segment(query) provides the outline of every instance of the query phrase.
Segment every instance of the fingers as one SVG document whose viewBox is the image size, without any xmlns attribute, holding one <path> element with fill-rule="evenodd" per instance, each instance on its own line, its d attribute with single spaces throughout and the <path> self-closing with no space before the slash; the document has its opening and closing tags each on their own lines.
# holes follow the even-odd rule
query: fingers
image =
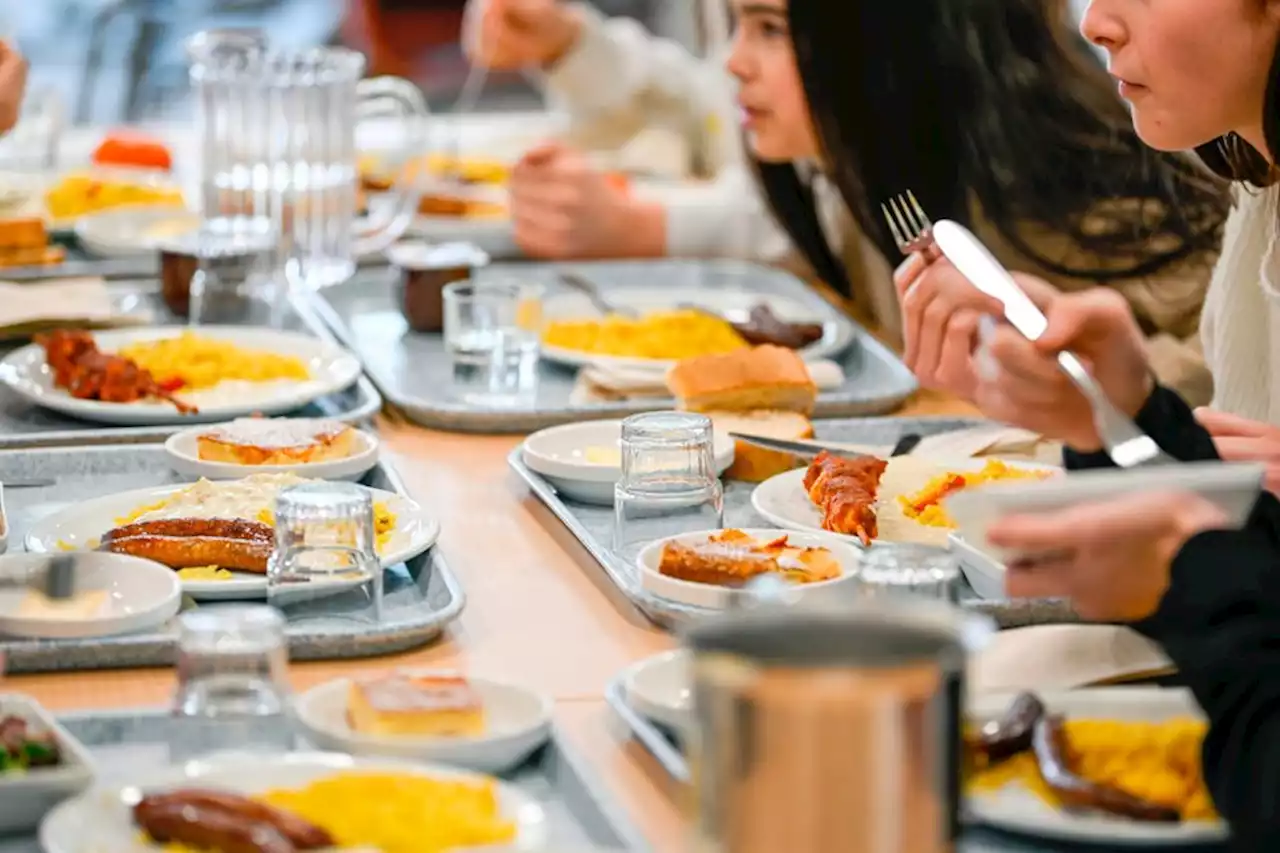
<svg viewBox="0 0 1280 853">
<path fill-rule="evenodd" d="M 1002 307 L 998 301 L 978 290 L 944 258 L 929 264 L 917 256 L 912 256 L 899 269 L 894 281 L 900 289 L 904 330 L 904 360 L 922 382 L 932 382 L 948 336 L 950 324 L 963 313 L 1002 315 Z M 952 348 L 965 337 L 966 328 L 972 321 L 966 318 L 956 331 Z M 968 337 L 972 351 L 972 332 Z"/>
<path fill-rule="evenodd" d="M 899 298 L 900 300 L 929 266 L 929 262 L 919 253 L 913 253 L 904 260 L 894 272 L 893 277 Z"/>
<path fill-rule="evenodd" d="M 1024 566 L 1012 565 L 1007 568 L 1005 579 L 1005 592 L 1010 599 L 1070 598 L 1071 560 L 1047 560 L 1041 562 L 1031 563 Z"/>
<path fill-rule="evenodd" d="M 1211 409 L 1206 407 L 1195 409 L 1194 416 L 1198 422 L 1215 437 L 1224 436 L 1247 438 L 1260 438 L 1266 436 L 1280 436 L 1278 431 L 1270 424 Z"/>
<path fill-rule="evenodd" d="M 1049 299 L 1047 312 L 1048 326 L 1037 342 L 1042 351 L 1055 352 L 1075 348 L 1085 341 L 1110 338 L 1126 331 L 1128 326 L 1137 325 L 1128 306 L 1117 292 L 1103 288 L 1092 288 L 1078 293 L 1059 294 Z"/>
</svg>

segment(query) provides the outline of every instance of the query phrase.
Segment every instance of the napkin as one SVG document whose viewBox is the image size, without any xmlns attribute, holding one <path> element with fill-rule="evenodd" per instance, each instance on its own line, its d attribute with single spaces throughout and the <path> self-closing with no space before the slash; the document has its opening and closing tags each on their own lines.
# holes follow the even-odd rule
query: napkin
<svg viewBox="0 0 1280 853">
<path fill-rule="evenodd" d="M 972 692 L 1008 692 L 1024 690 L 1071 689 L 1093 685 L 1117 683 L 1168 674 L 1174 671 L 1174 666 L 1158 645 L 1124 626 L 1081 624 L 1069 625 L 1057 624 L 1012 629 L 996 633 L 989 646 L 973 657 L 968 668 L 969 686 Z"/>
<path fill-rule="evenodd" d="M 938 459 L 995 456 L 1061 465 L 1062 444 L 1027 430 L 998 424 L 984 424 L 975 427 L 924 437 L 911 455 Z"/>
<path fill-rule="evenodd" d="M 594 364 L 583 368 L 579 373 L 571 397 L 571 402 L 578 405 L 595 402 L 613 402 L 632 399 L 666 399 L 672 396 L 665 382 L 666 369 L 602 364 Z M 817 360 L 806 364 L 810 374 L 819 391 L 836 389 L 844 385 L 845 375 L 839 364 L 825 360 Z"/>
<path fill-rule="evenodd" d="M 59 327 L 100 328 L 147 324 L 153 319 L 151 311 L 141 306 L 127 307 L 116 304 L 104 280 L 95 276 L 24 284 L 0 281 L 0 339 L 28 338 L 37 333 Z"/>
</svg>

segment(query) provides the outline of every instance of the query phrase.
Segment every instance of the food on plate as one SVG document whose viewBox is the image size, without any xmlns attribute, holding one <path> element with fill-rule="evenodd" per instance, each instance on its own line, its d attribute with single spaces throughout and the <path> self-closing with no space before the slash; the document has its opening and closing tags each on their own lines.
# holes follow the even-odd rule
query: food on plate
<svg viewBox="0 0 1280 853">
<path fill-rule="evenodd" d="M 197 456 L 202 460 L 243 465 L 286 465 L 307 464 L 349 458 L 355 449 L 355 430 L 341 422 L 325 419 L 243 418 L 213 428 L 197 436 Z"/>
<path fill-rule="evenodd" d="M 1189 719 L 1174 719 L 1158 722 L 1093 719 L 1067 719 L 1049 713 L 1033 694 L 1020 694 L 1002 718 L 965 737 L 973 770 L 968 783 L 972 794 L 993 792 L 1018 783 L 1057 808 L 1096 811 L 1145 822 L 1213 820 L 1217 817 L 1201 773 L 1200 748 L 1207 728 L 1204 723 Z"/>
<path fill-rule="evenodd" d="M 194 788 L 145 796 L 133 807 L 133 820 L 151 840 L 161 843 L 176 843 L 192 848 L 219 853 L 282 853 L 320 849 L 333 846 L 336 840 L 328 831 L 294 814 L 259 800 L 227 792 Z"/>
<path fill-rule="evenodd" d="M 946 512 L 941 503 L 946 496 L 967 488 L 995 481 L 1023 479 L 1044 479 L 1053 475 L 1049 470 L 1019 468 L 997 459 L 989 459 L 980 471 L 966 472 L 948 472 L 932 478 L 923 488 L 913 495 L 899 496 L 898 500 L 905 515 L 921 524 L 934 527 L 955 528 L 956 524 Z"/>
<path fill-rule="evenodd" d="M 816 402 L 817 389 L 802 358 L 794 351 L 781 346 L 764 345 L 718 354 L 697 356 L 680 361 L 668 371 L 666 381 L 680 408 L 694 412 L 778 410 L 810 415 Z"/>
<path fill-rule="evenodd" d="M 352 681 L 349 693 L 347 715 L 349 724 L 354 731 L 365 734 L 401 737 L 428 736 L 441 737 L 475 736 L 484 733 L 486 718 L 482 698 L 464 677 L 456 675 L 413 675 L 396 673 L 376 678 Z"/>
<path fill-rule="evenodd" d="M 757 539 L 741 530 L 729 529 L 712 536 L 704 543 L 686 545 L 674 540 L 664 544 L 658 568 L 661 574 L 681 580 L 736 588 L 763 574 L 777 574 L 794 583 L 806 584 L 832 580 L 842 575 L 839 560 L 826 548 L 793 546 L 785 534 L 766 540 Z"/>
<path fill-rule="evenodd" d="M 795 350 L 802 349 L 821 340 L 824 335 L 824 327 L 819 323 L 798 323 L 785 321 L 777 316 L 767 304 L 762 303 L 754 306 L 749 313 L 748 320 L 744 322 L 733 322 L 733 326 L 748 343 L 754 345 L 776 345 Z"/>
<path fill-rule="evenodd" d="M 138 522 L 117 527 L 107 532 L 101 539 L 100 550 L 148 559 L 176 569 L 211 566 L 260 574 L 265 573 L 274 545 L 274 528 L 268 524 L 237 518 L 178 517 Z"/>
<path fill-rule="evenodd" d="M 577 319 L 555 320 L 548 323 L 543 334 L 543 344 L 568 350 L 604 356 L 674 360 L 701 355 L 730 352 L 747 347 L 745 340 L 724 320 L 696 310 L 681 309 L 648 313 L 639 319 L 613 315 L 600 319 Z"/>
<path fill-rule="evenodd" d="M 177 574 L 180 580 L 192 582 L 219 582 L 232 580 L 236 576 L 231 572 L 217 566 L 198 566 L 178 570 Z"/>
<path fill-rule="evenodd" d="M 160 141 L 135 133 L 126 133 L 116 132 L 106 136 L 95 149 L 92 155 L 92 162 L 99 166 L 150 169 L 169 171 L 172 167 L 172 157 L 168 148 Z"/>
<path fill-rule="evenodd" d="M 19 604 L 17 616 L 23 619 L 87 620 L 96 617 L 108 600 L 108 593 L 104 590 L 95 590 L 78 593 L 63 599 L 51 599 L 39 590 L 31 589 L 26 592 Z"/>
<path fill-rule="evenodd" d="M 36 217 L 0 218 L 0 268 L 9 267 L 49 265 L 60 263 L 65 259 L 65 249 L 49 245 L 49 238 L 43 219 Z"/>
<path fill-rule="evenodd" d="M 244 347 L 228 341 L 205 337 L 193 332 L 185 332 L 176 337 L 135 342 L 121 348 L 118 354 L 152 373 L 160 383 L 175 390 L 196 391 L 211 388 L 223 382 L 234 381 L 260 383 L 285 380 L 304 381 L 310 378 L 310 372 L 302 359 L 269 351 Z"/>
<path fill-rule="evenodd" d="M 873 456 L 850 458 L 835 456 L 824 451 L 813 460 L 802 482 L 811 502 L 822 510 L 822 529 L 857 537 L 866 545 L 878 536 L 878 520 L 875 508 L 880 481 L 887 466 L 887 461 Z"/>
<path fill-rule="evenodd" d="M 428 174 L 437 177 L 452 177 L 468 184 L 504 185 L 510 180 L 511 169 L 508 164 L 496 160 L 468 157 L 460 158 L 435 154 L 411 159 L 402 169 L 406 177 L 417 177 L 425 169 Z M 369 192 L 386 192 L 394 186 L 395 177 L 377 155 L 365 154 L 360 157 L 357 164 L 362 187 Z"/>
<path fill-rule="evenodd" d="M 107 209 L 128 205 L 170 206 L 181 207 L 184 203 L 181 190 L 170 186 L 157 186 L 124 178 L 112 178 L 87 174 L 78 174 L 65 177 L 45 193 L 45 205 L 50 215 L 56 219 L 76 218 Z"/>
<path fill-rule="evenodd" d="M 130 403 L 152 400 L 167 401 L 183 413 L 195 413 L 197 408 L 176 398 L 173 394 L 179 386 L 171 381 L 167 384 L 159 381 L 148 371 L 129 358 L 100 351 L 91 333 L 71 330 L 57 330 L 47 335 L 37 336 L 36 341 L 44 349 L 47 363 L 53 373 L 55 386 L 66 390 L 74 398 L 115 403 Z"/>
<path fill-rule="evenodd" d="M 813 438 L 813 423 L 804 415 L 791 411 L 716 412 L 707 412 L 717 432 L 747 434 L 785 440 L 793 440 Z M 801 463 L 793 454 L 763 448 L 737 440 L 733 464 L 725 473 L 726 478 L 746 482 L 758 483 L 795 468 Z"/>
<path fill-rule="evenodd" d="M 422 194 L 419 200 L 418 213 L 424 216 L 441 216 L 471 219 L 501 219 L 508 215 L 507 207 L 501 203 L 485 199 L 468 198 L 439 191 Z"/>
<path fill-rule="evenodd" d="M 38 730 L 24 719 L 13 714 L 0 718 L 0 774 L 23 771 L 34 768 L 58 766 L 61 762 L 61 753 L 53 733 Z"/>
</svg>

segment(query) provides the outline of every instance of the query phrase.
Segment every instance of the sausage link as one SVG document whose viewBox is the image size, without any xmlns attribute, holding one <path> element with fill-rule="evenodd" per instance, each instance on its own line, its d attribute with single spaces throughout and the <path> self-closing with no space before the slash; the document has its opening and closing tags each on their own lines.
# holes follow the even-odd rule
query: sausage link
<svg viewBox="0 0 1280 853">
<path fill-rule="evenodd" d="M 224 853 L 296 853 L 297 849 L 281 832 L 269 823 L 242 819 L 227 811 L 184 804 L 179 802 L 150 802 L 143 800 L 134 809 L 134 821 L 156 843 L 176 843 L 196 849 Z"/>
</svg>

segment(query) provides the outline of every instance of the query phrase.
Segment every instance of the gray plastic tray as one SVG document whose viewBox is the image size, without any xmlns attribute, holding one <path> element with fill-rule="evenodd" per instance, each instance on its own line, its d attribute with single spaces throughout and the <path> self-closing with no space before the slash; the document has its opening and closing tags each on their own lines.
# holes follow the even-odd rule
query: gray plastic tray
<svg viewBox="0 0 1280 853">
<path fill-rule="evenodd" d="M 384 591 L 384 619 L 377 627 L 342 618 L 345 605 L 340 597 L 323 600 L 304 620 L 286 627 L 292 657 L 296 660 L 356 658 L 399 652 L 429 643 L 462 611 L 466 597 L 437 547 L 405 563 L 387 568 Z M 75 502 L 138 488 L 191 481 L 172 472 L 162 447 L 151 445 L 108 446 L 0 451 L 0 482 L 51 479 L 54 485 L 5 489 L 10 549 L 19 551 L 27 531 L 36 520 Z M 11 672 L 59 671 L 172 665 L 175 654 L 175 634 L 171 625 L 159 630 L 107 638 L 80 640 L 29 640 L 0 638 L 0 646 Z M 364 478 L 365 485 L 402 494 L 407 492 L 394 470 L 383 462 Z M 214 608 L 218 603 L 200 603 L 200 608 Z"/>
<path fill-rule="evenodd" d="M 109 427 L 72 418 L 31 404 L 4 385 L 0 385 L 0 449 L 30 447 L 76 446 L 108 443 L 161 441 L 185 427 L 181 425 L 154 427 Z M 348 423 L 363 423 L 373 418 L 382 408 L 382 399 L 373 384 L 362 375 L 356 383 L 341 392 L 321 398 L 295 413 L 299 416 L 333 418 Z M 158 324 L 181 324 L 166 309 L 159 297 L 158 284 L 155 280 L 127 279 L 109 283 L 115 303 L 131 311 L 141 306 L 151 310 Z M 328 328 L 305 307 L 291 313 L 287 321 L 287 328 L 308 332 L 327 341 L 336 342 Z M 23 341 L 0 341 L 0 357 L 27 342 Z"/>
<path fill-rule="evenodd" d="M 590 506 L 562 498 L 551 484 L 524 464 L 519 446 L 509 456 L 509 465 L 531 490 L 584 546 L 610 579 L 651 621 L 670 629 L 713 611 L 661 598 L 642 588 L 638 571 L 632 563 L 614 552 L 611 544 L 614 514 L 611 507 Z M 972 426 L 976 421 L 940 418 L 871 418 L 815 421 L 817 438 L 874 446 L 891 446 L 906 433 L 930 435 Z M 1079 621 L 1065 602 L 1053 600 L 982 600 L 965 582 L 961 591 L 962 604 L 973 611 L 989 615 L 1002 627 L 1015 627 L 1033 624 Z M 726 527 L 755 528 L 772 526 L 756 514 L 750 503 L 754 484 L 726 481 L 724 523 Z"/>
<path fill-rule="evenodd" d="M 537 398 L 525 407 L 483 408 L 462 400 L 453 386 L 452 370 L 440 335 L 410 333 L 395 301 L 395 273 L 372 270 L 318 294 L 317 311 L 340 339 L 361 358 L 366 370 L 383 395 L 420 425 L 453 431 L 496 433 L 525 432 L 575 420 L 624 416 L 672 407 L 671 399 L 655 398 L 585 404 L 572 403 L 570 397 L 576 375 L 573 370 L 549 363 L 539 364 Z M 557 271 L 575 269 L 602 287 L 642 287 L 652 282 L 685 287 L 689 292 L 746 288 L 762 297 L 784 296 L 812 308 L 815 316 L 838 324 L 853 341 L 848 350 L 834 358 L 842 363 L 848 380 L 842 388 L 820 394 L 816 414 L 824 417 L 870 415 L 890 411 L 917 389 L 915 379 L 896 356 L 800 280 L 782 271 L 734 261 L 585 262 L 571 265 L 524 264 L 492 267 L 555 287 Z"/>
<path fill-rule="evenodd" d="M 589 765 L 554 730 L 550 742 L 519 767 L 500 777 L 540 802 L 547 814 L 550 834 L 548 849 L 569 850 L 591 847 L 621 851 L 645 851 L 650 847 L 595 777 Z M 131 775 L 168 764 L 170 746 L 181 743 L 183 722 L 156 708 L 131 711 L 60 715 L 58 720 L 72 736 L 88 747 L 97 768 L 99 783 L 127 785 Z M 0 839 L 0 853 L 38 853 L 42 849 L 34 836 Z"/>
</svg>

